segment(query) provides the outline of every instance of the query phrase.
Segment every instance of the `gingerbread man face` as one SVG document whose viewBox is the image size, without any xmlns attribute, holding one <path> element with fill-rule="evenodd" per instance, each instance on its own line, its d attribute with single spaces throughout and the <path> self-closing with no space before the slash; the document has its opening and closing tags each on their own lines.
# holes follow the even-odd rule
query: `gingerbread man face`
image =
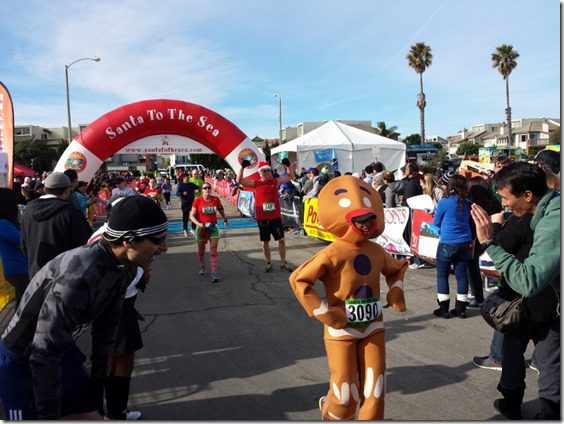
<svg viewBox="0 0 564 424">
<path fill-rule="evenodd" d="M 324 228 L 340 238 L 368 239 L 377 237 L 383 232 L 385 227 L 383 206 L 380 194 L 370 185 L 355 177 L 347 175 L 331 179 L 323 188 L 318 197 L 318 215 L 319 221 Z"/>
</svg>

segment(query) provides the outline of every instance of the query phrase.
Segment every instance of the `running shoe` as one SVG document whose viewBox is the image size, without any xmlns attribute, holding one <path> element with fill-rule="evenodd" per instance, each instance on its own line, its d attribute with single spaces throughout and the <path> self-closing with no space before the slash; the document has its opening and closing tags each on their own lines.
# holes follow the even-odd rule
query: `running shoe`
<svg viewBox="0 0 564 424">
<path fill-rule="evenodd" d="M 280 264 L 280 269 L 288 272 L 292 272 L 292 270 L 288 264 L 287 261 L 285 261 Z"/>
<path fill-rule="evenodd" d="M 203 267 L 200 267 L 199 271 L 199 275 L 205 275 L 205 267 L 201 266 Z"/>
<path fill-rule="evenodd" d="M 211 282 L 214 283 L 218 283 L 219 281 L 219 273 L 217 272 L 212 272 L 211 275 Z"/>
<path fill-rule="evenodd" d="M 271 262 L 267 262 L 265 266 L 265 272 L 271 272 L 272 270 L 272 264 Z"/>
<path fill-rule="evenodd" d="M 481 309 L 482 305 L 483 302 L 478 302 L 474 300 L 467 305 L 467 308 L 472 309 Z"/>
<path fill-rule="evenodd" d="M 142 414 L 140 411 L 130 410 L 126 410 L 125 412 L 126 418 L 126 420 L 140 420 L 142 416 Z"/>
<path fill-rule="evenodd" d="M 501 363 L 499 363 L 490 357 L 489 356 L 479 357 L 477 356 L 473 358 L 473 364 L 479 368 L 488 369 L 499 371 L 503 370 L 502 369 Z"/>
<path fill-rule="evenodd" d="M 188 238 L 189 235 L 187 230 L 184 230 L 184 237 Z"/>
<path fill-rule="evenodd" d="M 321 398 L 320 396 L 318 403 L 319 409 L 322 415 L 322 416 L 321 420 L 325 420 L 323 416 L 323 407 L 327 399 L 327 397 L 326 396 L 322 396 Z"/>
<path fill-rule="evenodd" d="M 326 400 L 326 396 L 323 396 L 319 398 L 318 403 L 319 408 L 321 412 L 322 412 L 324 404 L 325 404 Z"/>
</svg>

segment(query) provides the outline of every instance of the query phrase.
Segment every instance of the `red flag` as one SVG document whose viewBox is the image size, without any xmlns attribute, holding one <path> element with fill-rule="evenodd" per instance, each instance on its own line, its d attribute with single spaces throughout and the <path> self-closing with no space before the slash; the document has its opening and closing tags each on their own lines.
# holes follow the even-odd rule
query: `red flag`
<svg viewBox="0 0 564 424">
<path fill-rule="evenodd" d="M 12 99 L 9 92 L 3 83 L 1 81 L 0 84 L 0 150 L 7 154 L 7 163 L 8 167 L 7 184 L 9 188 L 13 188 L 13 159 L 14 137 L 14 119 Z"/>
</svg>

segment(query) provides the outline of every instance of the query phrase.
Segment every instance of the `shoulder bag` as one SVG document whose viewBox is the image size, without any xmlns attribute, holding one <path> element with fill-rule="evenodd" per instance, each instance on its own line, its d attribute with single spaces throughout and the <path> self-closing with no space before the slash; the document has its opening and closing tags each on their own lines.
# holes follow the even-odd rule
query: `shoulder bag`
<svg viewBox="0 0 564 424">
<path fill-rule="evenodd" d="M 484 301 L 481 308 L 481 314 L 485 321 L 494 329 L 503 333 L 513 332 L 519 328 L 523 311 L 523 297 L 518 297 L 512 300 L 507 300 L 496 290 L 489 295 Z"/>
</svg>

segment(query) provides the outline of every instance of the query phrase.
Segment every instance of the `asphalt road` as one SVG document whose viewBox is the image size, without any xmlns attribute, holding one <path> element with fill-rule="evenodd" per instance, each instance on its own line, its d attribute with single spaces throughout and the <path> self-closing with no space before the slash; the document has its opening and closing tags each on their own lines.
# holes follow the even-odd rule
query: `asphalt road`
<svg viewBox="0 0 564 424">
<path fill-rule="evenodd" d="M 138 296 L 137 308 L 145 318 L 141 323 L 145 347 L 138 352 L 132 383 L 129 408 L 142 410 L 144 420 L 320 420 L 317 400 L 328 389 L 328 374 L 320 322 L 308 317 L 290 290 L 287 272 L 280 271 L 276 245 L 272 243 L 274 271 L 266 274 L 257 228 L 222 229 L 219 261 L 222 278 L 219 284 L 211 284 L 209 275 L 199 276 L 195 241 L 178 231 L 179 209 L 177 202 L 167 213 L 175 230 L 169 236 L 169 251 L 155 260 L 152 280 L 145 293 Z M 488 354 L 492 332 L 476 310 L 469 310 L 468 319 L 453 318 L 448 320 L 435 318 L 431 311 L 436 308 L 435 269 L 408 270 L 405 284 L 408 310 L 402 314 L 386 309 L 384 313 L 387 335 L 387 389 L 385 419 L 402 421 L 419 420 L 505 420 L 493 409 L 493 400 L 499 397 L 496 387 L 500 375 L 497 371 L 478 369 L 472 363 L 472 356 Z M 289 262 L 297 266 L 325 246 L 325 242 L 288 234 L 286 238 Z M 537 374 L 528 369 L 523 418 L 532 419 L 536 407 Z M 224 201 L 230 219 L 238 219 L 239 213 Z M 80 345 L 87 347 L 84 335 Z M 455 277 L 451 276 L 451 293 Z"/>
<path fill-rule="evenodd" d="M 184 238 L 180 232 L 170 234 L 169 253 L 158 258 L 154 265 L 154 277 L 145 294 L 139 296 L 138 308 L 145 318 L 142 327 L 145 346 L 138 354 L 132 385 L 130 408 L 142 410 L 145 420 L 320 420 L 317 400 L 328 389 L 328 374 L 320 322 L 308 317 L 290 290 L 287 272 L 280 271 L 276 245 L 272 243 L 274 272 L 265 274 L 263 257 L 256 228 L 223 230 L 220 245 L 220 268 L 223 281 L 213 285 L 208 276 L 199 276 L 194 239 Z M 492 403 L 500 395 L 496 390 L 500 372 L 475 368 L 471 357 L 488 353 L 492 332 L 476 310 L 469 310 L 468 319 L 438 319 L 431 313 L 436 306 L 435 269 L 408 270 L 406 281 L 407 312 L 402 314 L 386 309 L 384 315 L 387 331 L 387 392 L 385 418 L 393 420 L 477 420 L 506 419 L 495 412 Z M 287 234 L 286 238 L 289 262 L 297 266 L 325 246 L 326 242 Z M 537 373 L 528 369 L 523 418 L 533 418 L 536 406 Z M 179 210 L 175 208 L 167 211 L 172 220 L 179 219 Z M 231 207 L 226 207 L 231 220 L 240 215 Z"/>
</svg>

